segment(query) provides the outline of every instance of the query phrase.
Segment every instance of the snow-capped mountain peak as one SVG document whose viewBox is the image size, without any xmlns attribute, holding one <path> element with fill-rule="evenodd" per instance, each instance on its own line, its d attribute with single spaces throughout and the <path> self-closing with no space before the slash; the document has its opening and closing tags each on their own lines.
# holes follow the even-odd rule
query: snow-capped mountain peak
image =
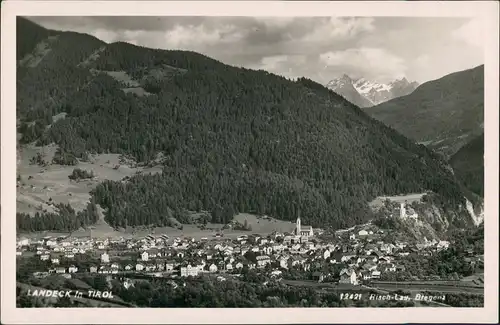
<svg viewBox="0 0 500 325">
<path fill-rule="evenodd" d="M 353 81 L 348 75 L 344 74 L 342 76 L 332 80 L 326 85 L 327 88 L 335 90 L 333 89 L 336 89 L 343 88 L 352 86 L 353 82 Z"/>
<path fill-rule="evenodd" d="M 345 88 L 351 87 L 355 89 L 358 94 L 367 99 L 370 104 L 365 104 L 365 107 L 376 105 L 394 98 L 410 94 L 412 92 L 418 87 L 418 83 L 414 82 L 410 82 L 404 77 L 395 80 L 389 83 L 380 83 L 368 80 L 365 78 L 353 79 L 345 74 L 340 77 L 332 80 L 326 86 L 342 95 L 347 99 L 354 103 L 354 98 L 347 98 L 345 95 Z M 359 103 L 359 98 L 355 100 Z M 358 97 L 352 94 L 351 94 L 353 97 Z"/>
<path fill-rule="evenodd" d="M 369 81 L 364 78 L 363 78 L 356 80 L 354 84 L 353 85 L 360 94 L 365 94 L 369 93 L 373 90 L 378 91 L 388 91 L 392 88 L 392 84 L 385 84 L 374 82 Z"/>
</svg>

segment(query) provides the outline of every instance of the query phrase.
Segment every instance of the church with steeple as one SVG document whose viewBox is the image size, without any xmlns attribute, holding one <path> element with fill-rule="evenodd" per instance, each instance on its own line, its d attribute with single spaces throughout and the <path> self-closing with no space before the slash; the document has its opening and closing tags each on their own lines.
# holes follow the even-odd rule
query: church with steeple
<svg viewBox="0 0 500 325">
<path fill-rule="evenodd" d="M 301 224 L 300 209 L 299 207 L 298 216 L 296 222 L 295 235 L 303 237 L 312 237 L 314 234 L 312 226 L 304 226 Z"/>
</svg>

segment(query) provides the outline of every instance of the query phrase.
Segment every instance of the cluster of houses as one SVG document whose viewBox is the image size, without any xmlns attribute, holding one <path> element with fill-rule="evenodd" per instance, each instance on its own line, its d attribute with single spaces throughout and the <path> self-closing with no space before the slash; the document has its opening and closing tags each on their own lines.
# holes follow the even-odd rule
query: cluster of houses
<svg viewBox="0 0 500 325">
<path fill-rule="evenodd" d="M 293 269 L 313 273 L 313 277 L 321 281 L 330 274 L 318 273 L 327 265 L 339 264 L 341 271 L 336 276 L 341 283 L 359 284 L 364 281 L 379 278 L 386 272 L 399 272 L 405 270 L 399 261 L 410 254 L 429 255 L 437 251 L 448 248 L 449 243 L 445 241 L 435 241 L 418 244 L 410 244 L 402 242 L 387 243 L 380 239 L 382 234 L 364 229 L 339 236 L 334 242 L 326 242 L 312 237 L 311 231 L 302 229 L 299 222 L 299 231 L 289 234 L 274 233 L 268 236 L 252 235 L 243 235 L 233 239 L 218 238 L 197 240 L 193 238 L 170 238 L 166 235 L 154 236 L 150 235 L 140 239 L 127 239 L 121 238 L 97 240 L 89 238 L 46 238 L 31 242 L 27 239 L 18 240 L 18 255 L 22 255 L 27 251 L 35 252 L 42 261 L 50 262 L 51 268 L 45 273 L 57 273 L 70 277 L 72 273 L 82 272 L 108 274 L 142 273 L 157 276 L 197 276 L 204 273 L 215 274 L 239 274 L 244 268 L 259 269 L 273 277 L 279 277 L 288 270 Z M 96 264 L 83 268 L 71 264 L 77 254 L 94 256 L 92 260 Z"/>
</svg>

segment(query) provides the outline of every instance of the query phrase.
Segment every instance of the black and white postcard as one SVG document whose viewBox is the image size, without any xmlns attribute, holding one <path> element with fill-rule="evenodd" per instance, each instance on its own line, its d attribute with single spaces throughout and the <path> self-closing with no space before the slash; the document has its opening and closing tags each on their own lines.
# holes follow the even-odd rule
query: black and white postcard
<svg viewBox="0 0 500 325">
<path fill-rule="evenodd" d="M 58 323 L 75 324 L 237 323 L 484 322 L 498 322 L 498 2 L 235 2 L 8 1 L 2 4 L 1 184 L 2 228 L 2 324 Z"/>
</svg>

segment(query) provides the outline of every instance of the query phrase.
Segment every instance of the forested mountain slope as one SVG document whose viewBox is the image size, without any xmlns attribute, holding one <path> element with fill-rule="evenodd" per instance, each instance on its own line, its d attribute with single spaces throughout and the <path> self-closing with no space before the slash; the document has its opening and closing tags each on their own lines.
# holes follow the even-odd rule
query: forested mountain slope
<svg viewBox="0 0 500 325">
<path fill-rule="evenodd" d="M 418 145 L 385 125 L 371 118 L 360 109 L 319 84 L 303 78 L 294 82 L 267 72 L 232 67 L 194 52 L 154 50 L 123 43 L 105 44 L 91 36 L 73 33 L 51 32 L 50 51 L 34 66 L 19 65 L 20 77 L 18 81 L 18 113 L 24 121 L 21 127 L 25 143 L 37 139 L 39 144 L 57 143 L 65 157 L 86 158 L 88 154 L 109 152 L 126 154 L 145 164 L 163 153 L 163 174 L 137 175 L 126 181 L 105 181 L 93 191 L 93 201 L 106 209 L 106 220 L 111 226 L 164 225 L 172 215 L 182 222 L 186 211 L 211 210 L 214 222 L 228 222 L 236 212 L 256 212 L 287 220 L 294 220 L 300 212 L 305 224 L 316 226 L 344 227 L 365 221 L 372 216 L 366 203 L 378 195 L 431 191 L 439 197 L 444 209 L 455 212 L 448 214 L 450 223 L 471 223 L 466 210 L 454 210 L 460 204 L 464 205 L 464 193 L 442 159 L 424 146 Z M 65 111 L 67 117 L 49 125 L 52 115 Z M 19 34 L 18 42 L 31 42 L 32 52 L 37 48 L 32 39 Z M 27 50 L 29 44 L 18 46 Z"/>
<path fill-rule="evenodd" d="M 450 157 L 464 145 L 483 132 L 484 114 L 484 64 L 475 68 L 450 74 L 439 79 L 427 82 L 418 87 L 414 92 L 409 95 L 394 99 L 365 110 L 368 114 L 394 128 L 404 135 L 418 142 L 423 143 L 430 148 L 444 154 L 446 157 Z"/>
<path fill-rule="evenodd" d="M 450 162 L 455 174 L 460 181 L 472 191 L 484 198 L 484 133 L 473 139 L 450 158 Z"/>
</svg>

